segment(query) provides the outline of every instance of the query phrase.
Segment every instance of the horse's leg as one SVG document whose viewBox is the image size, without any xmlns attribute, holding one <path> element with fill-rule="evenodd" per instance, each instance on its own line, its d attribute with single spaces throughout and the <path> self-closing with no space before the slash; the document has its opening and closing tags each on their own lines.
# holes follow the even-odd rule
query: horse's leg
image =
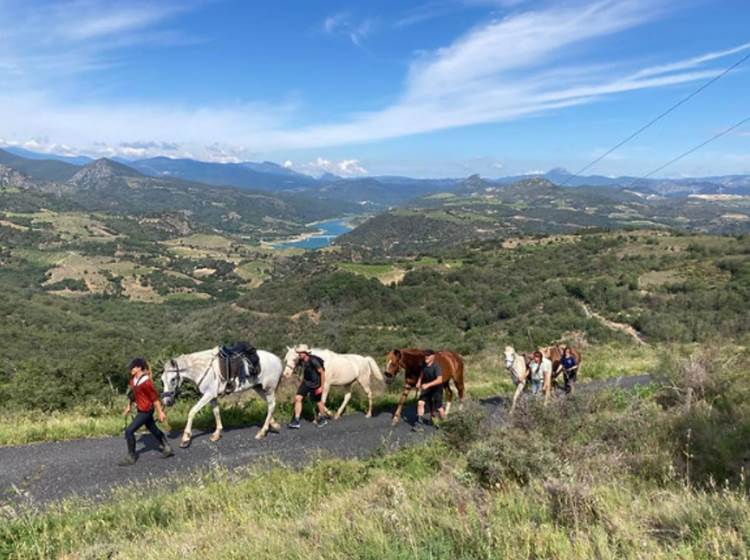
<svg viewBox="0 0 750 560">
<path fill-rule="evenodd" d="M 321 398 L 321 402 L 326 415 L 330 417 L 334 416 L 333 415 L 329 409 L 327 408 L 326 403 L 329 391 L 330 391 L 330 384 L 326 384 L 323 388 L 323 390 Z"/>
<path fill-rule="evenodd" d="M 189 446 L 192 438 L 192 426 L 195 415 L 209 402 L 217 396 L 208 393 L 201 396 L 197 403 L 193 406 L 189 412 L 187 421 L 180 444 L 180 447 L 185 448 Z"/>
<path fill-rule="evenodd" d="M 343 412 L 347 405 L 351 397 L 352 391 L 352 387 L 353 386 L 349 385 L 345 394 L 344 399 L 334 416 L 334 419 L 338 419 L 342 416 Z"/>
<path fill-rule="evenodd" d="M 280 424 L 276 421 L 274 417 L 273 412 L 275 412 L 276 400 L 276 391 L 278 386 L 268 390 L 268 394 L 272 396 L 273 400 L 273 408 L 270 415 L 270 430 L 277 433 L 280 432 L 281 428 Z"/>
<path fill-rule="evenodd" d="M 267 415 L 261 430 L 256 434 L 255 439 L 263 439 L 267 434 L 272 421 L 272 417 L 275 409 L 275 394 L 272 392 L 267 392 L 263 390 L 257 390 L 255 391 L 267 401 Z"/>
<path fill-rule="evenodd" d="M 405 385 L 401 396 L 392 420 L 392 425 L 396 425 L 399 421 L 401 417 L 402 408 L 407 398 L 409 393 L 411 392 L 412 386 L 408 385 Z"/>
<path fill-rule="evenodd" d="M 370 384 L 371 379 L 370 379 L 369 375 L 364 378 L 359 380 L 360 385 L 362 386 L 368 398 L 368 409 L 366 414 L 366 418 L 372 418 L 372 392 Z"/>
<path fill-rule="evenodd" d="M 210 437 L 210 441 L 215 442 L 221 439 L 222 437 L 223 426 L 221 420 L 220 411 L 218 402 L 218 398 L 211 399 L 211 404 L 216 424 L 215 431 Z"/>
<path fill-rule="evenodd" d="M 525 379 L 524 381 L 520 381 L 517 385 L 516 391 L 515 392 L 513 398 L 511 409 L 511 414 L 515 410 L 517 402 L 524 389 L 525 385 Z"/>
<path fill-rule="evenodd" d="M 449 414 L 454 394 L 452 389 L 450 385 L 450 380 L 443 385 L 445 396 L 446 398 L 445 413 L 446 417 Z"/>
</svg>

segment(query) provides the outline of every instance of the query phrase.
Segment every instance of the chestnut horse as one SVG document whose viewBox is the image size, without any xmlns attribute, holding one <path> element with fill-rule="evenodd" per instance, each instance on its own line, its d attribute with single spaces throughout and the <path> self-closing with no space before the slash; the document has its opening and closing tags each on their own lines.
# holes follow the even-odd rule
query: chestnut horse
<svg viewBox="0 0 750 560">
<path fill-rule="evenodd" d="M 572 355 L 575 359 L 578 366 L 578 373 L 580 376 L 581 362 L 581 355 L 579 351 L 571 346 L 566 346 L 559 343 L 554 343 L 552 346 L 540 347 L 538 349 L 544 356 L 552 361 L 552 380 L 554 384 L 559 374 L 558 369 L 566 348 L 570 349 Z"/>
<path fill-rule="evenodd" d="M 405 373 L 405 379 L 404 388 L 392 421 L 393 426 L 400 420 L 403 405 L 410 391 L 415 388 L 425 361 L 425 351 L 420 349 L 395 349 L 387 354 L 385 371 L 386 383 L 391 383 L 402 368 Z M 435 355 L 435 363 L 439 366 L 442 373 L 443 385 L 447 402 L 445 410 L 447 416 L 449 412 L 453 397 L 453 391 L 449 384 L 452 379 L 458 391 L 461 408 L 464 400 L 464 360 L 459 354 L 451 351 L 437 351 Z"/>
</svg>

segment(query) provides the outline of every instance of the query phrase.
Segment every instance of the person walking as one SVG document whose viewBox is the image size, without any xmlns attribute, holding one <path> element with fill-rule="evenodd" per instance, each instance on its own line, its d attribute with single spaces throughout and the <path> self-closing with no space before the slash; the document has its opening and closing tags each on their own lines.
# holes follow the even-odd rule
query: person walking
<svg viewBox="0 0 750 560">
<path fill-rule="evenodd" d="M 425 351 L 425 360 L 416 387 L 421 389 L 418 400 L 417 407 L 417 420 L 414 426 L 414 431 L 423 431 L 420 421 L 425 425 L 431 423 L 425 416 L 425 407 L 426 403 L 430 403 L 431 416 L 437 411 L 441 420 L 445 418 L 445 412 L 442 401 L 443 393 L 443 385 L 442 372 L 440 366 L 435 361 L 435 352 L 429 349 Z"/>
<path fill-rule="evenodd" d="M 125 431 L 128 453 L 119 463 L 120 467 L 134 465 L 137 460 L 135 434 L 140 427 L 145 426 L 156 439 L 161 448 L 163 457 L 170 457 L 174 455 L 165 435 L 156 425 L 154 418 L 154 411 L 156 410 L 159 422 L 165 423 L 166 415 L 150 376 L 150 368 L 144 358 L 134 358 L 128 366 L 130 377 L 128 384 L 129 388 L 129 401 L 123 412 L 126 417 L 130 414 L 134 403 L 136 408 L 136 415 Z"/>
<path fill-rule="evenodd" d="M 564 389 L 565 393 L 569 394 L 573 392 L 574 384 L 576 380 L 579 366 L 573 353 L 570 347 L 566 346 L 558 367 L 556 374 L 558 374 L 562 369 L 564 382 Z"/>
<path fill-rule="evenodd" d="M 325 369 L 323 359 L 312 354 L 309 347 L 303 344 L 294 348 L 303 364 L 303 378 L 297 390 L 294 401 L 294 415 L 288 426 L 291 429 L 299 429 L 301 425 L 300 421 L 304 399 L 307 395 L 317 407 L 318 411 L 318 427 L 324 427 L 328 422 L 327 411 L 322 402 L 322 395 L 325 382 Z"/>
<path fill-rule="evenodd" d="M 548 403 L 551 391 L 552 379 L 552 373 L 553 369 L 551 360 L 547 358 L 539 351 L 535 351 L 529 366 L 532 394 L 537 396 L 540 392 L 544 392 L 544 405 Z"/>
</svg>

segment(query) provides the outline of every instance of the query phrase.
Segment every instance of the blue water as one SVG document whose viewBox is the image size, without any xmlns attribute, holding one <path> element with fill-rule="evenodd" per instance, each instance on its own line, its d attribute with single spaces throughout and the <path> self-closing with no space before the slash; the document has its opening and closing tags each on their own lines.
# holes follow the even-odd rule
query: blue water
<svg viewBox="0 0 750 560">
<path fill-rule="evenodd" d="M 337 237 L 352 230 L 343 219 L 337 219 L 317 223 L 312 227 L 322 230 L 322 234 L 310 237 L 301 241 L 285 242 L 274 244 L 279 248 L 298 248 L 310 250 L 319 249 L 328 246 Z"/>
</svg>

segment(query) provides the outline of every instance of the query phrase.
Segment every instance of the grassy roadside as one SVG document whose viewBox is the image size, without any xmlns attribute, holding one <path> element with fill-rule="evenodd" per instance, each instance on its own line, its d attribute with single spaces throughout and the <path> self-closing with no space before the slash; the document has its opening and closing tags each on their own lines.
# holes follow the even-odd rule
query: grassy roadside
<svg viewBox="0 0 750 560">
<path fill-rule="evenodd" d="M 493 428 L 481 422 L 481 410 L 472 406 L 445 425 L 441 437 L 419 446 L 365 460 L 346 461 L 322 458 L 299 472 L 274 464 L 234 472 L 216 471 L 189 479 L 173 490 L 123 491 L 111 501 L 99 505 L 68 501 L 43 513 L 8 514 L 0 527 L 0 557 L 17 558 L 261 558 L 298 559 L 316 557 L 327 559 L 372 558 L 540 558 L 559 559 L 610 558 L 744 558 L 750 548 L 750 503 L 742 467 L 744 440 L 716 428 L 731 421 L 741 434 L 748 430 L 746 389 L 728 368 L 700 358 L 675 366 L 662 365 L 670 380 L 662 386 L 634 393 L 604 392 L 590 398 L 571 398 L 544 409 L 530 400 L 507 427 Z"/>
<path fill-rule="evenodd" d="M 99 405 L 58 412 L 4 412 L 0 426 L 0 446 L 21 445 L 36 442 L 100 437 L 121 435 L 126 424 L 120 412 L 125 403 L 124 397 L 121 403 L 108 406 Z M 660 349 L 648 346 L 603 346 L 587 348 L 581 382 L 625 375 L 635 375 L 653 371 L 658 363 Z M 509 393 L 514 389 L 505 370 L 502 357 L 491 353 L 467 357 L 467 393 L 470 398 L 482 398 L 494 395 Z M 239 427 L 258 424 L 265 418 L 265 405 L 253 394 L 244 394 L 239 399 L 233 398 L 223 404 L 222 416 L 224 427 Z M 394 407 L 400 398 L 401 386 L 400 382 L 390 386 L 380 385 L 376 390 L 375 407 L 382 410 Z M 168 413 L 170 430 L 181 431 L 184 427 L 188 413 L 195 400 L 184 396 Z M 285 418 L 291 414 L 290 404 L 297 379 L 283 380 L 279 393 L 278 418 Z M 194 427 L 200 430 L 214 429 L 214 421 L 210 407 L 206 407 L 195 420 Z M 357 388 L 347 411 L 366 411 L 367 402 L 363 392 Z M 334 389 L 329 400 L 329 408 L 337 407 L 342 399 L 342 392 Z"/>
</svg>

